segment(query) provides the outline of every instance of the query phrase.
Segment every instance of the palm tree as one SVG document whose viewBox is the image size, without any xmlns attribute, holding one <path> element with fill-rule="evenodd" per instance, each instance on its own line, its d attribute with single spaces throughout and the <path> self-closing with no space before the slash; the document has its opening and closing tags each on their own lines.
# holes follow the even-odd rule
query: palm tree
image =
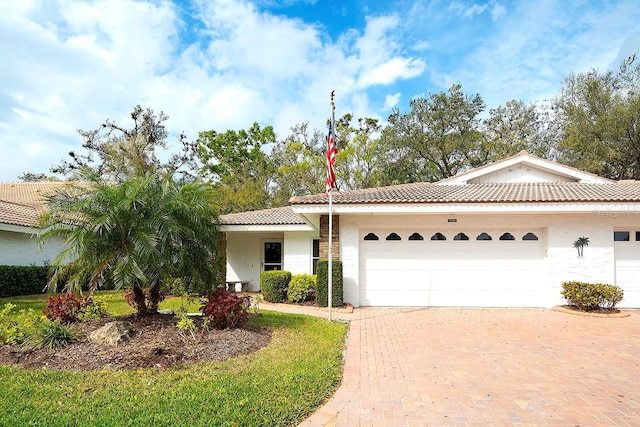
<svg viewBox="0 0 640 427">
<path fill-rule="evenodd" d="M 210 185 L 200 182 L 179 184 L 172 179 L 152 174 L 134 178 L 117 185 L 101 181 L 81 186 L 70 186 L 47 197 L 49 211 L 41 218 L 45 231 L 41 238 L 42 243 L 53 236 L 64 237 L 66 248 L 52 261 L 53 273 L 48 285 L 50 291 L 55 291 L 62 282 L 66 291 L 77 292 L 86 284 L 92 292 L 108 283 L 119 289 L 133 290 L 138 316 L 157 311 L 161 283 L 178 278 L 195 290 L 220 285 L 222 280 L 220 264 L 219 235 L 216 225 L 216 213 L 213 207 L 213 190 Z M 144 291 L 149 288 L 149 306 L 146 305 Z"/>
<path fill-rule="evenodd" d="M 587 237 L 580 237 L 573 243 L 573 247 L 577 249 L 578 253 L 578 256 L 581 257 L 583 256 L 583 249 L 584 247 L 589 245 L 589 238 Z"/>
</svg>

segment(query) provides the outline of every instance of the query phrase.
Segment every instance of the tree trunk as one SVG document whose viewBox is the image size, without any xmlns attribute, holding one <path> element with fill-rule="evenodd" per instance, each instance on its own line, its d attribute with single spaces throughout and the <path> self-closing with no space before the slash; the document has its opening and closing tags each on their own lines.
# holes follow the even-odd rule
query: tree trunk
<svg viewBox="0 0 640 427">
<path fill-rule="evenodd" d="M 160 297 L 160 280 L 156 280 L 152 286 L 149 291 L 149 304 L 147 308 L 147 312 L 151 314 L 157 314 Z"/>
<path fill-rule="evenodd" d="M 147 309 L 145 299 L 145 295 L 143 289 L 138 286 L 133 286 L 134 299 L 136 306 L 137 316 L 141 317 L 147 315 Z"/>
</svg>

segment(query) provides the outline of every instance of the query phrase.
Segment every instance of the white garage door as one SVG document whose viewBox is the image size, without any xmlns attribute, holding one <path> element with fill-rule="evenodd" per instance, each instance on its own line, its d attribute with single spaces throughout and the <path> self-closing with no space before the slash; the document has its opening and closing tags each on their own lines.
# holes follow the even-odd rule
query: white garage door
<svg viewBox="0 0 640 427">
<path fill-rule="evenodd" d="M 544 263 L 545 246 L 542 229 L 520 230 L 414 230 L 371 229 L 361 231 L 360 260 L 360 272 L 361 276 L 360 297 L 362 306 L 471 306 L 494 307 L 527 307 L 544 306 L 549 293 L 540 288 L 546 286 Z"/>
<path fill-rule="evenodd" d="M 614 231 L 615 274 L 615 284 L 624 290 L 624 298 L 619 305 L 619 307 L 636 308 L 640 308 L 640 231 L 626 230 Z"/>
</svg>

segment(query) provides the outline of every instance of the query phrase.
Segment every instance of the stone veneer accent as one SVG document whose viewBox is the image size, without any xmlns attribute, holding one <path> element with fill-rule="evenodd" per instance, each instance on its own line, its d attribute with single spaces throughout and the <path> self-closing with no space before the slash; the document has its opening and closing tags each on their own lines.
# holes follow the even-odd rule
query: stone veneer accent
<svg viewBox="0 0 640 427">
<path fill-rule="evenodd" d="M 329 220 L 328 215 L 321 215 L 320 220 L 320 227 L 319 234 L 320 240 L 319 244 L 320 254 L 320 259 L 328 259 L 329 243 L 328 244 L 329 236 Z M 334 214 L 332 218 L 332 259 L 336 260 L 340 260 L 340 250 L 339 227 L 339 216 Z"/>
<path fill-rule="evenodd" d="M 221 270 L 220 278 L 222 282 L 218 285 L 224 285 L 226 280 L 227 272 L 227 237 L 225 232 L 219 232 L 218 242 L 219 246 L 219 253 L 220 257 L 219 261 Z"/>
</svg>

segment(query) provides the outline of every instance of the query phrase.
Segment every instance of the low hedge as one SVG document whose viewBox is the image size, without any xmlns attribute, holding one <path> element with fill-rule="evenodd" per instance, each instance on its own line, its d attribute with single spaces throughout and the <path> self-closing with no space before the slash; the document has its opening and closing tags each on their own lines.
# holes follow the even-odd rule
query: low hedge
<svg viewBox="0 0 640 427">
<path fill-rule="evenodd" d="M 328 307 L 328 260 L 318 260 L 317 271 L 316 296 L 316 304 L 323 307 Z M 332 260 L 332 307 L 338 307 L 344 305 L 343 294 L 343 266 L 341 261 L 337 260 Z"/>
<path fill-rule="evenodd" d="M 563 289 L 561 294 L 571 305 L 575 305 L 578 309 L 586 311 L 593 311 L 601 308 L 610 309 L 614 308 L 623 298 L 624 294 L 623 290 L 617 286 L 613 285 L 597 283 L 589 283 L 577 281 L 562 282 Z"/>
<path fill-rule="evenodd" d="M 38 294 L 43 293 L 48 281 L 48 273 L 49 267 L 45 266 L 18 266 L 0 265 L 0 297 L 11 297 L 16 296 Z"/>
<path fill-rule="evenodd" d="M 293 303 L 306 301 L 310 296 L 311 291 L 315 289 L 316 285 L 316 278 L 314 275 L 304 274 L 300 274 L 296 275 L 293 275 L 288 286 L 287 297 L 288 301 Z"/>
<path fill-rule="evenodd" d="M 261 272 L 260 279 L 260 286 L 263 297 L 265 301 L 277 303 L 285 302 L 287 297 L 287 290 L 289 283 L 291 280 L 291 273 L 287 271 L 277 270 L 270 271 Z"/>
</svg>

